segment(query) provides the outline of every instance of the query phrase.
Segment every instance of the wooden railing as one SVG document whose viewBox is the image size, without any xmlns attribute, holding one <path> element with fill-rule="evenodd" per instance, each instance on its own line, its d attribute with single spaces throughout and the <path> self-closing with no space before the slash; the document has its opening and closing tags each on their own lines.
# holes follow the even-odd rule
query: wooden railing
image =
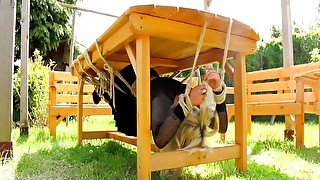
<svg viewBox="0 0 320 180">
<path fill-rule="evenodd" d="M 305 113 L 316 114 L 320 115 L 320 99 L 319 90 L 320 84 L 319 79 L 320 63 L 311 63 L 309 64 L 297 65 L 287 68 L 278 68 L 252 72 L 247 73 L 246 77 L 247 87 L 247 119 L 248 131 L 251 132 L 251 115 L 286 115 L 286 124 L 293 123 L 292 126 L 296 131 L 296 147 L 304 147 L 304 131 L 303 127 L 304 125 Z M 234 104 L 228 104 L 227 106 L 229 118 L 234 115 Z M 236 89 L 229 88 L 227 93 L 232 94 Z M 293 118 L 293 121 L 289 120 Z"/>
</svg>

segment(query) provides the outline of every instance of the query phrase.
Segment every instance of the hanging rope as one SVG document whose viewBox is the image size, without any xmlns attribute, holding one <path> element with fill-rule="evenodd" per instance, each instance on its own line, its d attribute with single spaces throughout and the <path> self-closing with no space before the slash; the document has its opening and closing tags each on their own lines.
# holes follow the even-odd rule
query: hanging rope
<svg viewBox="0 0 320 180">
<path fill-rule="evenodd" d="M 103 56 L 102 54 L 97 40 L 96 39 L 95 46 L 96 44 L 96 48 L 98 51 L 99 57 L 103 60 L 105 64 L 104 65 L 105 70 L 109 71 L 110 75 L 111 73 L 115 75 L 128 87 L 131 92 L 132 95 L 135 96 L 136 96 L 135 93 L 134 88 L 130 85 L 129 84 L 121 74 L 116 70 L 111 67 Z"/>
<path fill-rule="evenodd" d="M 191 91 L 192 80 L 192 76 L 194 73 L 197 61 L 197 60 L 199 56 L 204 39 L 205 34 L 207 25 L 207 22 L 205 22 L 202 29 L 198 43 L 195 55 L 191 72 L 189 76 L 189 77 L 186 88 L 185 93 L 180 95 L 179 98 L 179 103 L 182 108 L 185 115 L 186 116 L 188 115 L 193 106 L 192 105 L 191 101 L 189 97 L 190 89 Z"/>
<path fill-rule="evenodd" d="M 88 52 L 86 50 L 85 55 L 85 59 L 90 68 L 94 70 L 99 78 L 100 84 L 99 83 L 99 82 L 94 84 L 98 94 L 102 97 L 103 97 L 104 92 L 107 92 L 110 97 L 112 97 L 113 101 L 113 105 L 115 108 L 115 100 L 114 87 L 115 87 L 122 92 L 126 94 L 118 85 L 114 83 L 114 79 L 113 68 L 111 67 L 108 72 L 109 72 L 110 78 L 109 80 L 108 74 L 98 69 L 93 65 L 90 57 Z M 107 90 L 108 88 L 109 90 L 109 91 Z"/>
<path fill-rule="evenodd" d="M 219 72 L 221 79 L 222 79 L 220 87 L 222 86 L 222 83 L 224 83 L 225 73 L 225 65 L 227 60 L 227 56 L 229 48 L 230 42 L 231 32 L 233 23 L 233 19 L 231 18 L 229 18 L 229 24 L 227 34 L 225 45 L 223 59 L 221 69 Z"/>
<path fill-rule="evenodd" d="M 80 75 L 83 79 L 91 84 L 95 84 L 96 82 L 95 78 L 87 73 L 83 68 L 80 62 L 81 61 L 76 61 L 75 63 L 75 67 L 77 63 L 78 64 L 80 69 L 82 72 L 82 74 L 81 74 L 77 71 L 76 71 L 78 75 Z M 83 74 L 83 73 L 86 75 L 85 77 Z"/>
</svg>

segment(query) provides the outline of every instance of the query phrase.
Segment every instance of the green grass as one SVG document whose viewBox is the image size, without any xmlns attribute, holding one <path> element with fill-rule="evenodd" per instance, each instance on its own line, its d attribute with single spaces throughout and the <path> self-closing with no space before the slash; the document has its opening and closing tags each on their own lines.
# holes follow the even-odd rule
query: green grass
<svg viewBox="0 0 320 180">
<path fill-rule="evenodd" d="M 82 146 L 77 146 L 76 122 L 70 122 L 67 127 L 65 122 L 58 126 L 57 135 L 57 139 L 50 138 L 48 128 L 31 128 L 29 138 L 19 137 L 19 129 L 13 129 L 14 158 L 0 167 L 0 179 L 113 179 L 136 179 L 136 147 L 118 141 L 108 140 L 95 140 L 85 141 Z M 305 142 L 306 148 L 300 150 L 294 147 L 294 142 L 283 142 L 283 135 L 284 124 L 279 123 L 272 126 L 261 123 L 253 123 L 252 133 L 248 138 L 248 171 L 244 173 L 239 172 L 234 165 L 234 160 L 230 160 L 184 168 L 183 173 L 183 179 L 291 179 L 320 179 L 320 149 L 318 143 L 318 125 L 310 123 L 305 125 Z M 88 119 L 85 123 L 85 130 L 96 129 L 101 130 L 114 129 L 114 122 L 109 118 L 96 116 Z M 228 132 L 226 142 L 220 142 L 218 134 L 210 143 L 214 145 L 234 142 L 234 124 L 230 123 Z M 152 179 L 166 179 L 158 171 L 152 174 Z"/>
</svg>

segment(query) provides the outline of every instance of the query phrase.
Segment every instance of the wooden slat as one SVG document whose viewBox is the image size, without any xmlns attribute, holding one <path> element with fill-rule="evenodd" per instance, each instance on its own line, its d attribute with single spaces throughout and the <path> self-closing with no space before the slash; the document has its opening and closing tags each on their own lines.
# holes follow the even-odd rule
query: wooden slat
<svg viewBox="0 0 320 180">
<path fill-rule="evenodd" d="M 79 80 L 77 78 L 77 76 L 71 76 L 73 75 L 69 72 L 54 71 L 55 77 L 54 76 L 56 82 L 57 81 L 62 81 L 60 80 L 65 81 L 75 81 Z"/>
<path fill-rule="evenodd" d="M 317 114 L 316 107 L 316 103 L 312 104 L 307 104 L 303 105 L 306 107 L 304 107 L 305 109 L 305 113 Z"/>
<path fill-rule="evenodd" d="M 221 60 L 223 57 L 223 50 L 219 49 L 210 49 L 209 51 L 203 52 L 200 54 L 196 64 L 197 66 L 211 63 L 217 61 Z M 161 73 L 160 74 L 182 70 L 188 69 L 192 68 L 192 67 L 194 60 L 194 55 L 191 56 L 182 60 L 178 61 L 178 67 L 174 68 L 157 68 L 157 72 Z M 230 52 L 229 54 L 231 54 Z"/>
<path fill-rule="evenodd" d="M 187 8 L 172 6 L 174 7 L 167 6 L 149 5 L 140 6 L 132 7 L 127 12 L 128 14 L 135 12 L 143 14 L 154 16 L 172 21 L 185 22 L 197 26 L 203 26 L 204 22 L 208 22 L 208 27 L 215 29 L 222 32 L 227 33 L 228 28 L 229 18 L 217 14 L 213 14 L 209 12 Z M 251 39 L 258 41 L 259 40 L 259 36 L 251 27 L 240 22 L 234 19 L 233 22 L 232 29 L 234 34 Z"/>
<path fill-rule="evenodd" d="M 210 148 L 203 149 L 197 148 L 199 149 L 194 149 L 193 152 L 187 151 L 178 151 L 154 153 L 151 156 L 151 170 L 154 171 L 158 171 L 166 169 L 170 169 L 187 166 L 196 165 L 200 164 L 213 162 L 223 160 L 238 158 L 239 156 L 239 146 L 237 145 L 230 145 L 230 146 Z"/>
<path fill-rule="evenodd" d="M 76 84 L 55 84 L 56 90 L 58 93 L 61 92 L 77 92 L 78 88 L 78 85 Z M 91 94 L 94 90 L 94 86 L 92 85 L 84 85 L 84 90 L 83 88 L 84 93 L 89 93 Z"/>
<path fill-rule="evenodd" d="M 249 72 L 246 74 L 247 82 L 250 82 L 258 80 L 275 79 L 279 78 L 281 73 L 281 68 L 275 68 L 273 69 L 263 70 L 251 72 Z"/>
<path fill-rule="evenodd" d="M 132 13 L 129 18 L 132 23 L 132 31 L 138 34 L 142 34 L 170 39 L 185 42 L 195 43 L 194 44 L 198 43 L 199 37 L 202 27 L 200 26 L 195 26 L 188 24 L 180 22 L 173 21 L 169 21 L 165 19 L 154 17 L 140 14 Z M 231 34 L 230 41 L 229 50 L 251 54 L 256 50 L 256 41 L 239 36 Z M 206 36 L 203 43 L 203 47 L 209 46 L 210 47 L 220 48 L 223 49 L 226 37 L 226 33 L 212 29 L 207 28 L 206 32 Z M 154 25 L 157 24 L 157 26 Z"/>
<path fill-rule="evenodd" d="M 289 100 L 295 101 L 296 99 L 296 93 L 286 93 L 282 94 L 262 94 L 252 95 L 248 95 L 248 103 L 256 102 L 257 103 L 277 102 L 286 101 L 291 101 Z M 305 99 L 304 97 L 304 102 L 315 102 L 316 100 L 315 94 L 312 92 L 306 92 L 304 93 Z"/>
<path fill-rule="evenodd" d="M 57 94 L 56 97 L 56 102 L 59 103 L 63 102 L 68 103 L 77 103 L 78 99 L 78 95 L 61 94 Z M 92 95 L 83 95 L 83 103 L 88 103 L 93 104 L 93 102 Z"/>
<path fill-rule="evenodd" d="M 133 40 L 135 37 L 130 29 L 130 24 L 127 22 L 122 26 L 117 29 L 114 29 L 114 33 L 112 34 L 108 33 L 107 32 L 108 36 L 103 38 L 104 41 L 98 41 L 101 43 L 99 43 L 102 48 L 102 55 L 105 57 L 112 54 L 113 53 L 118 50 L 123 46 Z M 89 48 L 89 54 L 93 64 L 103 64 L 103 62 L 100 57 L 99 52 L 96 48 L 94 44 Z M 90 67 L 86 62 L 84 58 L 84 57 L 83 53 L 76 62 L 80 62 L 84 70 L 86 70 L 90 69 Z M 72 74 L 77 75 L 76 71 L 75 73 L 74 64 L 72 69 L 71 67 L 72 73 Z M 82 71 L 78 73 L 82 74 Z M 99 68 L 102 69 L 104 68 Z"/>
<path fill-rule="evenodd" d="M 248 104 L 248 113 L 249 111 L 251 115 L 292 115 L 301 114 L 301 104 L 299 103 L 271 103 L 269 104 Z"/>
<path fill-rule="evenodd" d="M 83 108 L 83 115 L 112 115 L 112 110 L 110 106 L 100 105 L 84 105 Z M 61 105 L 51 106 L 50 110 L 49 110 L 52 115 L 77 115 L 77 104 L 73 105 Z"/>
<path fill-rule="evenodd" d="M 78 144 L 80 145 L 82 143 L 82 139 L 83 123 L 83 91 L 84 81 L 79 75 L 78 78 L 78 96 L 77 101 L 77 115 L 78 119 L 77 123 L 78 127 Z"/>
<path fill-rule="evenodd" d="M 291 80 L 289 81 L 284 81 L 268 82 L 264 83 L 250 84 L 247 85 L 247 88 L 250 89 L 250 92 L 262 92 L 266 91 L 268 92 L 273 91 L 290 90 L 295 90 L 296 84 L 295 80 Z"/>
<path fill-rule="evenodd" d="M 312 70 L 320 68 L 320 63 L 308 63 L 310 64 L 306 64 L 296 65 L 289 68 L 276 68 L 264 70 L 256 71 L 247 73 L 247 81 L 263 80 L 268 79 L 284 78 L 289 77 L 293 77 L 298 74 L 301 73 Z"/>
<path fill-rule="evenodd" d="M 124 134 L 120 132 L 114 131 L 110 131 L 107 133 L 107 137 L 110 138 L 121 141 L 122 142 L 128 143 L 132 145 L 137 145 L 137 138 L 132 136 L 127 136 Z M 154 144 L 152 142 L 151 146 L 151 150 L 155 152 L 159 152 L 160 151 L 158 147 Z"/>
<path fill-rule="evenodd" d="M 227 87 L 226 90 L 226 94 L 234 94 L 234 87 Z"/>
<path fill-rule="evenodd" d="M 285 115 L 300 114 L 301 112 L 300 107 L 301 109 L 301 105 L 300 103 L 288 102 L 285 102 L 281 103 L 276 103 L 256 104 L 247 104 L 247 111 L 252 115 Z M 235 112 L 234 105 L 235 104 L 227 104 L 227 107 L 228 117 L 234 116 L 234 110 Z"/>
<path fill-rule="evenodd" d="M 320 102 L 318 102 L 315 104 L 316 108 L 316 114 L 319 115 L 320 115 Z"/>
<path fill-rule="evenodd" d="M 97 139 L 108 138 L 109 131 L 83 131 L 82 134 L 82 138 L 83 140 L 88 139 Z"/>
</svg>

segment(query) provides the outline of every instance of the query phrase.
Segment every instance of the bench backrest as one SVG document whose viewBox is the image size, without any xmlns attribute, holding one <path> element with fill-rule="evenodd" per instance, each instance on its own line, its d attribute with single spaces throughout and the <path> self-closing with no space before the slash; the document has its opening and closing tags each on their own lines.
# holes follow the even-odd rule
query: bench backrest
<svg viewBox="0 0 320 180">
<path fill-rule="evenodd" d="M 67 104 L 77 104 L 78 98 L 78 77 L 76 76 L 72 76 L 70 72 L 52 71 L 49 74 L 49 101 L 50 105 Z M 86 83 L 85 84 L 83 90 L 84 93 L 83 98 L 83 103 L 86 104 L 93 104 L 92 93 L 94 89 L 93 85 Z"/>
<path fill-rule="evenodd" d="M 312 70 L 316 69 L 320 69 L 320 63 L 311 63 L 307 64 L 297 65 L 287 68 L 277 68 L 271 69 L 252 72 L 248 72 L 246 76 L 247 80 L 247 93 L 248 103 L 253 102 L 269 102 L 292 101 L 296 101 L 296 96 L 295 92 L 296 90 L 296 86 L 295 75 Z M 305 86 L 305 102 L 315 102 L 316 98 L 311 87 Z"/>
</svg>

